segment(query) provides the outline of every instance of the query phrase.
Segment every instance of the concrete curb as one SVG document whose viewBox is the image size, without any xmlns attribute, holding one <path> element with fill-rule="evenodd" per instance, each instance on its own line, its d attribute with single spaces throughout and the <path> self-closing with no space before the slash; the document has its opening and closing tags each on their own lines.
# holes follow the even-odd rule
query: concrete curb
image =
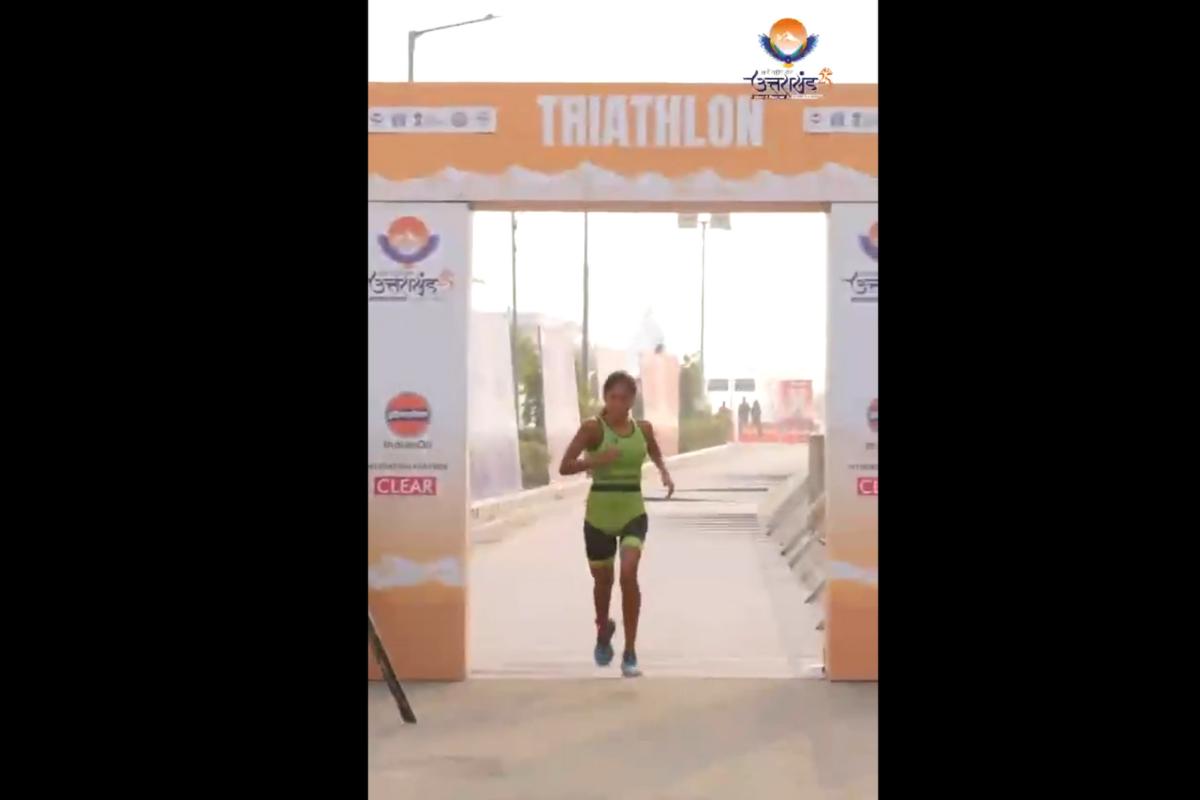
<svg viewBox="0 0 1200 800">
<path fill-rule="evenodd" d="M 509 517 L 523 510 L 565 500 L 577 499 L 587 494 L 591 481 L 585 476 L 572 476 L 546 486 L 528 490 L 497 498 L 492 498 L 474 503 L 470 506 L 469 521 L 473 527 L 498 521 Z M 726 444 L 664 458 L 667 466 L 671 467 L 683 463 L 691 463 L 717 457 L 727 452 L 730 445 Z M 652 475 L 657 468 L 648 461 L 643 468 L 643 475 Z"/>
</svg>

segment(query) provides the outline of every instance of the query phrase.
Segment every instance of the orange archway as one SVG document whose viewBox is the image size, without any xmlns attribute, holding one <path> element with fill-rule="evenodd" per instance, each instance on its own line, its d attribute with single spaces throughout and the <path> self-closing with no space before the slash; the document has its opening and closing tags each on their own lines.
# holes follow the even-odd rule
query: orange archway
<svg viewBox="0 0 1200 800">
<path fill-rule="evenodd" d="M 372 327 L 369 427 L 369 588 L 375 622 L 401 677 L 460 680 L 466 676 L 467 531 L 466 448 L 466 283 L 469 289 L 469 210 L 830 211 L 830 329 L 826 459 L 828 571 L 826 669 L 833 679 L 874 679 L 877 675 L 877 476 L 863 473 L 863 443 L 875 435 L 867 423 L 867 406 L 876 400 L 878 110 L 876 85 L 820 86 L 818 99 L 763 99 L 751 86 L 652 84 L 369 84 L 368 94 L 369 307 Z M 420 217 L 422 235 L 396 239 L 403 254 L 379 244 L 398 216 Z M 427 405 L 397 413 L 390 433 L 386 408 L 402 393 L 418 394 Z M 396 488 L 419 487 L 410 496 Z"/>
</svg>

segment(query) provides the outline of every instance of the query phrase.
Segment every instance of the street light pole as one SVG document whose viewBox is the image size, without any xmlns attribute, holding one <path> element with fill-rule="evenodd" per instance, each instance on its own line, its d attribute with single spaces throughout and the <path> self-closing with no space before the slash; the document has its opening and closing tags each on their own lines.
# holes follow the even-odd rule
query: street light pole
<svg viewBox="0 0 1200 800">
<path fill-rule="evenodd" d="M 707 397 L 705 350 L 706 273 L 706 234 L 709 220 L 705 219 L 700 221 L 702 233 L 701 284 L 700 323 L 700 364 L 701 384 Z"/>
<path fill-rule="evenodd" d="M 510 328 L 510 355 L 512 362 L 514 407 L 517 423 L 517 429 L 521 430 L 521 422 L 518 380 L 518 358 L 517 354 L 518 332 L 517 287 L 517 245 L 516 241 L 517 221 L 514 212 L 510 212 L 511 228 L 511 267 L 512 289 L 512 312 Z"/>
<path fill-rule="evenodd" d="M 414 61 L 416 41 L 421 32 L 410 30 L 408 33 L 408 51 L 407 49 L 408 64 L 407 68 L 408 82 L 414 82 Z"/>
<path fill-rule="evenodd" d="M 705 350 L 706 306 L 706 243 L 707 231 L 710 226 L 715 230 L 732 230 L 729 213 L 679 213 L 677 224 L 680 229 L 693 229 L 697 227 L 701 228 L 701 269 L 700 326 L 700 347 L 699 351 L 700 375 L 706 398 L 707 392 Z"/>
<path fill-rule="evenodd" d="M 408 35 L 408 82 L 414 82 L 414 59 L 416 42 L 418 38 L 426 33 L 478 23 L 489 21 L 499 17 L 489 13 L 486 17 L 420 30 L 409 30 Z"/>
<path fill-rule="evenodd" d="M 594 399 L 592 395 L 589 368 L 589 265 L 588 261 L 589 239 L 589 224 L 588 211 L 583 211 L 584 231 L 583 266 L 583 315 L 582 338 L 582 369 L 586 395 L 590 403 Z"/>
</svg>

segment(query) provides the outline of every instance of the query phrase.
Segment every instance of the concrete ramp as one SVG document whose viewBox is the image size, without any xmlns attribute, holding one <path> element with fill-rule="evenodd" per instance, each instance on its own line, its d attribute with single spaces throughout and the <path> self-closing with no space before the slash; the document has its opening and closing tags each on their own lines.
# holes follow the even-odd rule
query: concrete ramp
<svg viewBox="0 0 1200 800">
<path fill-rule="evenodd" d="M 420 722 L 404 726 L 383 685 L 368 686 L 368 796 L 376 799 L 414 797 L 430 800 L 587 800 L 617 796 L 631 800 L 795 800 L 870 800 L 878 795 L 877 684 L 839 684 L 796 677 L 816 677 L 821 644 L 806 592 L 758 521 L 771 519 L 771 506 L 790 492 L 783 479 L 806 465 L 805 447 L 749 445 L 675 468 L 679 501 L 650 502 L 651 527 L 641 574 L 645 594 L 639 652 L 646 677 L 623 682 L 615 666 L 601 671 L 590 661 L 593 641 L 591 585 L 582 543 L 582 498 L 576 497 L 521 508 L 516 520 L 475 539 L 471 576 L 471 681 L 444 684 L 409 682 L 405 687 Z"/>
<path fill-rule="evenodd" d="M 818 608 L 803 603 L 807 595 L 760 524 L 760 510 L 771 490 L 807 467 L 806 445 L 746 445 L 731 447 L 722 458 L 680 463 L 673 471 L 677 486 L 676 498 L 665 503 L 655 477 L 646 481 L 651 526 L 641 568 L 643 603 L 638 649 L 645 678 L 666 677 L 713 678 L 780 678 L 819 677 L 822 658 Z M 472 555 L 470 664 L 472 678 L 620 679 L 616 665 L 600 670 L 590 660 L 594 637 L 591 582 L 582 537 L 583 499 L 573 498 L 549 504 L 478 539 Z M 614 588 L 612 615 L 620 623 L 620 586 Z M 614 642 L 619 651 L 623 641 L 619 625 Z"/>
</svg>

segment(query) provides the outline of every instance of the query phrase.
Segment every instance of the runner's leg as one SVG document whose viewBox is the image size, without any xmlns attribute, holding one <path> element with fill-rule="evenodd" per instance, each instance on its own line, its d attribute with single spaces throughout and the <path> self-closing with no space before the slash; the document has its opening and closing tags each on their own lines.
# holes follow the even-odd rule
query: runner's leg
<svg viewBox="0 0 1200 800">
<path fill-rule="evenodd" d="M 594 582 L 593 590 L 595 610 L 595 621 L 598 629 L 602 629 L 609 619 L 609 613 L 614 582 L 614 566 L 611 561 L 600 566 L 593 562 L 590 567 Z"/>
<path fill-rule="evenodd" d="M 628 546 L 623 543 L 621 550 L 620 575 L 622 598 L 625 645 L 626 655 L 636 653 L 636 640 L 641 603 L 641 594 L 638 579 L 638 567 L 641 555 L 640 543 L 636 546 Z"/>
<path fill-rule="evenodd" d="M 597 637 L 594 652 L 594 658 L 597 666 L 606 666 L 611 663 L 614 653 L 610 642 L 615 631 L 615 624 L 609 616 L 611 597 L 614 581 L 614 564 L 617 547 L 617 537 L 602 532 L 585 522 L 584 529 L 586 549 L 591 573 L 593 577 L 593 592 Z"/>
</svg>

